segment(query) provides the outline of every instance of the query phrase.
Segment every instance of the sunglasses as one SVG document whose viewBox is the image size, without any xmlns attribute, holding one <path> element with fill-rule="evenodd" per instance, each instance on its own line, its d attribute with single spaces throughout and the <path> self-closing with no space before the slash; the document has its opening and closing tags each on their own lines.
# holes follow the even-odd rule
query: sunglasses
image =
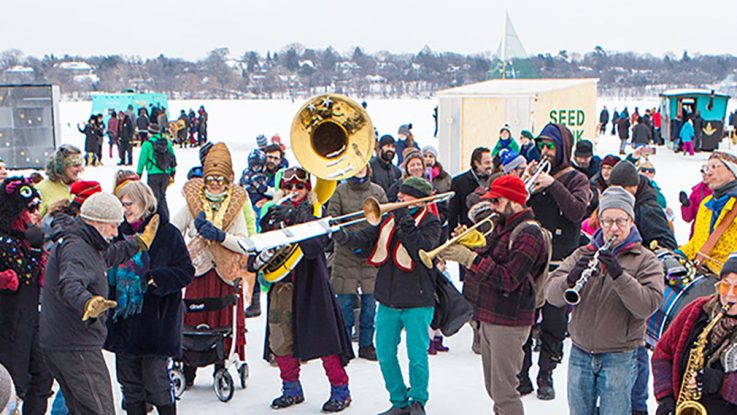
<svg viewBox="0 0 737 415">
<path fill-rule="evenodd" d="M 728 295 L 731 289 L 733 295 L 737 296 L 737 285 L 733 285 L 728 283 L 724 281 L 720 281 L 715 284 L 715 288 L 716 288 L 719 295 L 724 296 Z"/>
<path fill-rule="evenodd" d="M 538 141 L 537 146 L 538 150 L 542 151 L 545 147 L 549 150 L 555 150 L 556 147 L 554 142 L 546 141 Z"/>
<path fill-rule="evenodd" d="M 40 207 L 41 202 L 38 198 L 27 205 L 27 208 L 28 212 L 33 213 L 35 213 Z"/>
<path fill-rule="evenodd" d="M 638 170 L 642 173 L 655 173 L 655 168 L 641 168 Z"/>
<path fill-rule="evenodd" d="M 284 171 L 282 175 L 282 180 L 286 181 L 290 181 L 294 179 L 303 182 L 307 182 L 309 179 L 309 175 L 304 169 L 293 167 L 295 168 L 290 168 Z"/>
<path fill-rule="evenodd" d="M 224 183 L 226 179 L 224 177 L 220 176 L 208 176 L 205 178 L 205 182 L 209 184 L 209 183 L 213 183 L 222 184 Z"/>
<path fill-rule="evenodd" d="M 306 188 L 305 184 L 299 183 L 294 184 L 290 183 L 288 183 L 283 186 L 283 187 L 285 190 L 290 191 L 293 189 L 299 190 L 303 190 Z"/>
</svg>

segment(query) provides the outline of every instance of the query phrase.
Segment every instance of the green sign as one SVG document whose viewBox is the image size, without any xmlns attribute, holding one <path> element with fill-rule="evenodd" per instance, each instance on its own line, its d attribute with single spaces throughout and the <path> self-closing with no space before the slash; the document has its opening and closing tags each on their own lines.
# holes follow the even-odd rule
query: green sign
<svg viewBox="0 0 737 415">
<path fill-rule="evenodd" d="M 581 109 L 554 109 L 549 112 L 549 118 L 551 122 L 559 124 L 566 125 L 572 132 L 574 142 L 584 138 L 584 124 L 586 119 L 585 112 Z"/>
</svg>

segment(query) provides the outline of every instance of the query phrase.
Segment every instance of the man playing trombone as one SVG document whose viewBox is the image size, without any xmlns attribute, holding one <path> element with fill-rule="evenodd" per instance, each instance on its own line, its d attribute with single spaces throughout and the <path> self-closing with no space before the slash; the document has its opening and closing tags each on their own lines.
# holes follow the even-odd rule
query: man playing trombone
<svg viewBox="0 0 737 415">
<path fill-rule="evenodd" d="M 368 263 L 379 267 L 374 290 L 374 295 L 379 304 L 376 316 L 376 351 L 385 385 L 390 395 L 391 407 L 380 415 L 425 415 L 424 407 L 429 397 L 428 389 L 429 377 L 428 348 L 430 343 L 429 328 L 434 312 L 434 274 L 421 263 L 419 256 L 419 250 L 429 251 L 438 244 L 441 233 L 440 219 L 430 210 L 431 206 L 411 204 L 412 201 L 430 196 L 433 190 L 432 185 L 424 178 L 408 177 L 401 186 L 398 195 L 399 200 L 406 203 L 395 209 L 381 223 L 379 227 L 368 227 L 348 233 L 343 228 L 332 235 L 336 243 L 371 252 Z M 398 347 L 403 329 L 406 333 L 409 366 L 410 388 L 404 382 L 398 359 Z"/>
<path fill-rule="evenodd" d="M 498 217 L 497 224 L 487 238 L 485 247 L 473 251 L 461 245 L 452 245 L 440 254 L 445 259 L 455 261 L 467 268 L 465 285 L 474 287 L 471 294 L 464 288 L 464 293 L 474 304 L 474 319 L 480 321 L 480 341 L 482 361 L 486 389 L 494 404 L 494 413 L 508 415 L 524 414 L 524 408 L 517 388 L 519 381 L 517 375 L 522 367 L 524 353 L 523 348 L 535 319 L 536 293 L 542 290 L 542 275 L 548 265 L 548 242 L 545 232 L 535 220 L 531 209 L 526 207 L 527 194 L 524 183 L 519 177 L 510 174 L 499 178 L 492 183 L 489 191 L 482 196 L 482 203 L 489 203 L 491 209 Z M 457 234 L 466 230 L 463 225 L 456 229 Z"/>
<path fill-rule="evenodd" d="M 645 320 L 657 309 L 663 298 L 663 269 L 655 254 L 644 247 L 634 222 L 634 197 L 621 187 L 612 186 L 603 193 L 599 205 L 600 228 L 593 236 L 590 244 L 577 249 L 551 274 L 546 293 L 547 301 L 558 307 L 576 304 L 568 327 L 573 344 L 570 352 L 568 374 L 568 403 L 571 415 L 595 414 L 598 400 L 601 415 L 631 413 L 631 392 L 636 374 L 636 349 L 644 344 Z"/>
</svg>

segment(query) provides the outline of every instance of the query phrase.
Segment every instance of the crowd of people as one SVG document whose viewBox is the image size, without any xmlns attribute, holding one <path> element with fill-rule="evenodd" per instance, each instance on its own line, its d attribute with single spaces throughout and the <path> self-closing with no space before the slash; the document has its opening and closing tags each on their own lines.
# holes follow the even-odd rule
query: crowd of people
<svg viewBox="0 0 737 415">
<path fill-rule="evenodd" d="M 127 112 L 112 118 L 134 125 L 143 141 L 137 171 L 118 170 L 112 192 L 103 192 L 99 183 L 81 178 L 85 166 L 101 160 L 99 140 L 84 151 L 65 143 L 50 156 L 43 181 L 0 171 L 0 325 L 14 329 L 0 334 L 0 366 L 7 368 L 24 414 L 45 414 L 54 379 L 59 385 L 53 413 L 115 414 L 111 381 L 101 350 L 112 352 L 127 414 L 145 414 L 151 405 L 161 414 L 175 414 L 177 405 L 168 373 L 170 359 L 183 361 L 186 388 L 193 384 L 199 365 L 182 354 L 183 331 L 195 327 L 236 328 L 224 346 L 245 362 L 246 319 L 261 316 L 261 292 L 266 291 L 266 334 L 262 357 L 277 367 L 283 390 L 269 405 L 276 410 L 305 402 L 299 365 L 320 358 L 331 388 L 323 412 L 341 412 L 353 402 L 346 367 L 355 357 L 378 363 L 391 406 L 380 415 L 426 414 L 430 380 L 429 356 L 449 350 L 436 322 L 436 288 L 447 277 L 446 261 L 459 264 L 463 297 L 472 309 L 473 352 L 479 354 L 485 387 L 496 414 L 524 414 L 522 396 L 535 392 L 538 400 L 560 399 L 552 374 L 563 361 L 565 337 L 571 338 L 566 391 L 570 414 L 647 414 L 648 380 L 652 373 L 658 415 L 673 414 L 684 401 L 703 405 L 710 414 L 736 413 L 737 403 L 737 277 L 737 208 L 737 157 L 724 151 L 713 151 L 691 191 L 679 194 L 683 221 L 693 222 L 690 240 L 677 243 L 673 230 L 674 216 L 656 182 L 652 155 L 635 141 L 635 151 L 596 155 L 591 140 L 575 141 L 567 126 L 549 123 L 536 135 L 524 130 L 518 143 L 509 127 L 501 127 L 496 145 L 472 150 L 467 170 L 454 177 L 442 167 L 436 147 L 419 145 L 408 123 L 377 139 L 372 161 L 326 195 L 317 191 L 309 171 L 288 163 L 280 136 L 259 136 L 238 181 L 230 151 L 224 143 L 210 143 L 205 132 L 197 138 L 201 166 L 191 167 L 183 191 L 186 204 L 170 214 L 165 192 L 178 171 L 173 145 L 182 143 L 181 129 L 167 137 L 160 132 L 167 114 L 159 112 L 157 123 L 139 124 L 146 116 L 141 112 L 134 122 Z M 380 202 L 407 202 L 383 217 L 379 225 L 356 224 L 296 243 L 288 258 L 296 258 L 279 278 L 269 266 L 281 252 L 273 248 L 247 254 L 239 243 L 251 235 L 358 211 L 369 196 Z M 687 305 L 658 342 L 651 359 L 644 342 L 646 321 L 663 303 L 665 287 L 677 278 L 662 262 L 663 254 L 718 280 L 715 293 Z M 226 298 L 236 289 L 238 300 L 220 310 L 185 314 L 183 300 Z M 636 120 L 632 140 L 653 136 L 657 114 L 649 110 Z M 461 237 L 425 266 L 420 255 L 455 236 Z M 409 363 L 409 385 L 405 380 L 398 356 L 403 331 Z M 83 129 L 97 141 L 100 136 L 96 116 Z M 449 200 L 415 201 L 453 191 Z M 626 110 L 616 114 L 617 126 L 631 120 Z M 537 349 L 537 377 L 529 377 Z M 701 353 L 701 366 L 691 362 L 694 353 Z"/>
</svg>

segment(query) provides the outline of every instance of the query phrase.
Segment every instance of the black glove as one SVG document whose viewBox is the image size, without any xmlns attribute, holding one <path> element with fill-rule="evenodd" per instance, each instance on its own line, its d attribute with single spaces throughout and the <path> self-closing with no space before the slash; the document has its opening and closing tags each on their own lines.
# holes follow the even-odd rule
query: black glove
<svg viewBox="0 0 737 415">
<path fill-rule="evenodd" d="M 701 373 L 697 374 L 696 379 L 698 383 L 702 384 L 703 390 L 704 393 L 713 395 L 720 393 L 724 378 L 724 371 L 707 367 Z"/>
<path fill-rule="evenodd" d="M 408 207 L 403 207 L 394 210 L 390 213 L 394 216 L 395 220 L 395 221 L 399 221 L 401 217 L 410 216 Z"/>
<path fill-rule="evenodd" d="M 667 396 L 660 401 L 656 410 L 655 415 L 675 415 L 675 401 L 673 396 Z"/>
<path fill-rule="evenodd" d="M 688 196 L 685 191 L 681 191 L 679 194 L 679 200 L 682 206 L 685 207 L 689 207 L 690 205 L 690 201 Z"/>
<path fill-rule="evenodd" d="M 606 271 L 613 280 L 615 280 L 621 276 L 623 272 L 623 269 L 619 263 L 616 257 L 611 250 L 601 250 L 598 257 L 600 262 L 603 266 Z"/>
<path fill-rule="evenodd" d="M 349 237 L 344 229 L 339 229 L 338 231 L 333 233 L 332 235 L 332 239 L 338 244 L 343 245 L 347 244 L 349 240 Z"/>
<path fill-rule="evenodd" d="M 40 227 L 36 226 L 29 226 L 24 233 L 26 241 L 28 241 L 29 245 L 34 248 L 39 248 L 39 249 L 43 247 L 44 239 L 44 234 Z"/>
<path fill-rule="evenodd" d="M 588 267 L 591 260 L 594 254 L 594 252 L 586 250 L 584 254 L 577 260 L 573 267 L 570 271 L 567 277 L 567 282 L 570 288 L 574 287 L 576 283 L 581 277 L 583 271 Z"/>
</svg>

